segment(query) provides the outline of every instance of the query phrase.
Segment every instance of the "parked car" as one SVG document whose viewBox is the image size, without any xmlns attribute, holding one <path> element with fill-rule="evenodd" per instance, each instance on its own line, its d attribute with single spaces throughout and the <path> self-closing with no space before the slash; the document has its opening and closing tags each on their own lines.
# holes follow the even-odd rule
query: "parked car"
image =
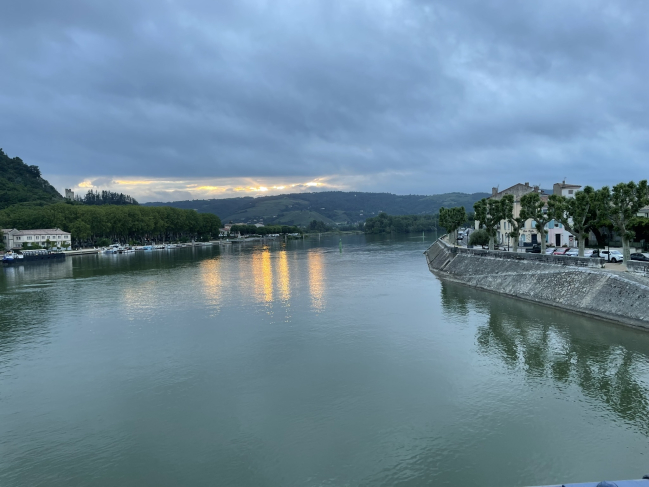
<svg viewBox="0 0 649 487">
<path fill-rule="evenodd" d="M 545 253 L 547 255 L 552 255 L 554 253 L 555 249 L 554 247 L 547 247 Z"/>
<path fill-rule="evenodd" d="M 567 253 L 570 249 L 566 247 L 565 248 L 561 247 L 563 248 L 557 248 L 553 253 L 553 255 L 566 255 Z"/>
<path fill-rule="evenodd" d="M 541 253 L 541 246 L 537 244 L 533 244 L 532 246 L 525 249 L 525 252 L 528 253 Z"/>
<path fill-rule="evenodd" d="M 649 257 L 647 255 L 640 253 L 634 253 L 630 254 L 630 260 L 643 261 L 649 261 Z"/>
<path fill-rule="evenodd" d="M 616 250 L 607 251 L 605 250 L 600 250 L 600 256 L 612 263 L 623 262 L 623 254 L 620 252 Z"/>
<path fill-rule="evenodd" d="M 565 255 L 574 257 L 578 257 L 579 253 L 579 250 L 576 248 L 570 248 L 565 254 Z"/>
</svg>

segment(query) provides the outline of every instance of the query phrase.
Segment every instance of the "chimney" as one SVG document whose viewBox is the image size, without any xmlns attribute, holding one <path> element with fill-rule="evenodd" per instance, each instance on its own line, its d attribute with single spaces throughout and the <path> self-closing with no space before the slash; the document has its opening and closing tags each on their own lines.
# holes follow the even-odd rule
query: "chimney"
<svg viewBox="0 0 649 487">
<path fill-rule="evenodd" d="M 525 182 L 525 186 L 528 187 L 529 187 L 529 182 Z"/>
<path fill-rule="evenodd" d="M 492 196 L 495 196 L 498 192 L 498 188 L 494 187 L 492 187 Z"/>
</svg>

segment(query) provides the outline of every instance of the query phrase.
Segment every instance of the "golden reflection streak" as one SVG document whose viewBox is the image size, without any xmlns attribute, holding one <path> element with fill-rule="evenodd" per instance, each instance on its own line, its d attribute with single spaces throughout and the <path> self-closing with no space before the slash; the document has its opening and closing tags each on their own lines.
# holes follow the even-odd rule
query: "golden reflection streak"
<svg viewBox="0 0 649 487">
<path fill-rule="evenodd" d="M 307 262 L 308 260 L 309 276 L 309 287 L 312 303 L 312 307 L 317 311 L 323 311 L 325 306 L 324 297 L 324 260 L 322 254 L 314 252 L 309 252 Z"/>
<path fill-rule="evenodd" d="M 202 284 L 201 288 L 206 300 L 210 305 L 218 308 L 222 300 L 222 291 L 221 264 L 220 259 L 210 259 L 202 262 L 200 266 L 200 277 Z"/>
<path fill-rule="evenodd" d="M 253 294 L 256 300 L 260 302 L 264 302 L 268 303 L 273 301 L 273 274 L 272 270 L 270 252 L 265 248 L 262 252 L 254 254 L 251 259 L 253 282 Z"/>
<path fill-rule="evenodd" d="M 280 251 L 277 264 L 278 283 L 280 299 L 285 302 L 289 301 L 291 296 L 290 287 L 290 280 L 288 260 L 286 251 Z"/>
</svg>

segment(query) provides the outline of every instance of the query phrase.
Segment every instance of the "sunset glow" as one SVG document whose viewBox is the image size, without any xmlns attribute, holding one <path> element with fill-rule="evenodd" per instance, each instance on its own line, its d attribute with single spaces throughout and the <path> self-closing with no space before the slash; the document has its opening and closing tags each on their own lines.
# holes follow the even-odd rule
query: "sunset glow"
<svg viewBox="0 0 649 487">
<path fill-rule="evenodd" d="M 287 191 L 292 193 L 309 192 L 316 190 L 347 190 L 351 181 L 340 182 L 336 176 L 325 176 L 314 179 L 286 181 L 282 180 L 244 178 L 232 179 L 227 178 L 219 179 L 176 180 L 127 177 L 87 177 L 71 187 L 80 197 L 89 190 L 101 191 L 108 190 L 129 194 L 141 202 L 221 198 L 245 195 L 277 195 Z"/>
</svg>

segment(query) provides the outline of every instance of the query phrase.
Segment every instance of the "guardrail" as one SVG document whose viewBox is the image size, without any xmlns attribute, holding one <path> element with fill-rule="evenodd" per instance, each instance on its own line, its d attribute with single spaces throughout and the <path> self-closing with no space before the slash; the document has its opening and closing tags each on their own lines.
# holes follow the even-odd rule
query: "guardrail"
<svg viewBox="0 0 649 487">
<path fill-rule="evenodd" d="M 450 245 L 446 241 L 439 239 L 440 243 L 445 245 L 451 253 L 460 253 L 477 256 L 497 259 L 523 261 L 539 262 L 570 267 L 580 267 L 599 268 L 603 267 L 605 263 L 605 259 L 598 257 L 583 257 L 561 256 L 516 252 L 500 251 L 481 249 L 458 247 Z"/>
</svg>

